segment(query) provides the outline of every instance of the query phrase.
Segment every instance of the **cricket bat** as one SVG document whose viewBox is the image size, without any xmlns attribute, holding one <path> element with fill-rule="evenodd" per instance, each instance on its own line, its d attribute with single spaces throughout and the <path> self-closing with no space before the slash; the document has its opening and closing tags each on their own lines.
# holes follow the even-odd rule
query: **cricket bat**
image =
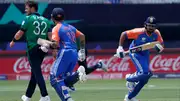
<svg viewBox="0 0 180 101">
<path fill-rule="evenodd" d="M 53 42 L 51 42 L 51 41 L 40 38 L 38 38 L 37 43 L 42 46 L 45 44 L 48 44 L 49 46 L 53 44 Z"/>
<path fill-rule="evenodd" d="M 40 38 L 38 38 L 37 43 L 42 46 L 44 45 L 48 45 L 49 48 L 54 49 L 59 49 L 58 44 L 57 46 L 56 42 L 51 42 L 51 41 Z"/>
<path fill-rule="evenodd" d="M 131 51 L 131 53 L 135 53 L 141 51 L 148 50 L 154 48 L 156 44 L 160 44 L 160 42 L 158 41 L 153 41 L 155 42 L 151 42 L 137 46 L 132 48 L 127 51 L 124 52 L 125 55 L 129 54 Z M 120 57 L 118 56 L 123 57 L 123 53 L 118 54 L 120 55 L 117 54 L 113 55 L 118 57 Z"/>
</svg>

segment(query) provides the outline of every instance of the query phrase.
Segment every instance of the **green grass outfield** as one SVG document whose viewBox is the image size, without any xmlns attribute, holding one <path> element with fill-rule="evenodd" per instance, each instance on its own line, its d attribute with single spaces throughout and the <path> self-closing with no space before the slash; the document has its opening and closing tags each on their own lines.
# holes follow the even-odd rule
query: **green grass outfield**
<svg viewBox="0 0 180 101">
<path fill-rule="evenodd" d="M 72 93 L 71 94 L 74 100 L 77 101 L 123 101 L 124 96 L 127 92 L 127 90 L 125 86 L 125 81 L 123 80 L 90 80 L 83 84 L 79 84 L 81 83 L 76 84 L 76 92 Z M 151 79 L 150 81 L 141 92 L 141 93 L 136 97 L 142 101 L 180 101 L 180 79 Z M 0 81 L 0 101 L 21 101 L 20 99 L 21 95 L 25 92 L 28 81 Z M 48 91 L 50 95 L 52 101 L 60 101 L 60 100 L 53 89 L 51 87 L 47 81 L 47 83 Z M 38 88 L 35 93 L 32 99 L 32 101 L 39 101 L 40 94 L 39 93 L 39 88 Z"/>
</svg>

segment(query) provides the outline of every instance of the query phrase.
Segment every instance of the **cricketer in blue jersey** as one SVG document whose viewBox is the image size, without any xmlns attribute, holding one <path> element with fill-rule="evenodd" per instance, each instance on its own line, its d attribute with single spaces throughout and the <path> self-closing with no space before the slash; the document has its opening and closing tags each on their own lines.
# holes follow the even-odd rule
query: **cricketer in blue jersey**
<svg viewBox="0 0 180 101">
<path fill-rule="evenodd" d="M 74 27 L 70 25 L 63 22 L 64 18 L 64 10 L 61 8 L 54 8 L 51 16 L 56 25 L 53 29 L 52 32 L 52 40 L 56 42 L 59 47 L 58 53 L 55 61 L 52 68 L 51 67 L 50 78 L 50 82 L 52 86 L 56 91 L 62 101 L 73 101 L 68 91 L 67 86 L 69 84 L 65 84 L 65 79 L 66 81 L 66 83 L 73 81 L 73 79 L 77 79 L 77 76 L 79 76 L 80 81 L 85 81 L 86 79 L 86 75 L 85 70 L 83 66 L 80 66 L 77 71 L 78 72 L 72 73 L 77 62 L 79 57 L 79 60 L 84 61 L 85 59 L 85 38 L 84 34 L 83 34 Z M 77 52 L 76 38 L 80 38 L 80 48 L 79 52 Z"/>
<path fill-rule="evenodd" d="M 140 101 L 135 98 L 137 94 L 138 94 L 145 84 L 147 84 L 148 81 L 153 74 L 152 73 L 149 69 L 150 54 L 149 50 L 143 50 L 145 51 L 141 51 L 134 53 L 129 53 L 129 55 L 135 66 L 137 71 L 133 74 L 127 74 L 126 77 L 127 82 L 126 85 L 129 91 L 129 92 L 125 97 L 124 101 Z M 119 43 L 119 46 L 117 50 L 117 54 L 121 53 L 119 52 L 124 52 L 123 48 L 123 44 L 126 38 L 127 39 L 131 39 L 133 40 L 129 48 L 133 48 L 133 47 L 137 46 L 150 42 L 159 41 L 160 43 L 161 44 L 156 44 L 155 48 L 159 53 L 163 51 L 164 44 L 159 30 L 157 29 L 156 28 L 156 21 L 155 17 L 151 16 L 149 17 L 148 17 L 144 24 L 144 27 L 142 28 L 137 28 L 123 32 L 121 35 Z"/>
</svg>

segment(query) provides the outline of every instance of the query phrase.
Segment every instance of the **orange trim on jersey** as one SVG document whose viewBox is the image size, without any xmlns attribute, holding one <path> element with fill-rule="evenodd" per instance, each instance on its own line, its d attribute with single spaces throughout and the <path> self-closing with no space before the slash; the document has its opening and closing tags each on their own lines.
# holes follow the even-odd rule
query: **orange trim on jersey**
<svg viewBox="0 0 180 101">
<path fill-rule="evenodd" d="M 58 33 L 62 25 L 62 24 L 59 23 L 53 28 L 52 33 L 52 40 L 59 42 L 60 40 L 59 34 Z"/>
<path fill-rule="evenodd" d="M 156 28 L 155 32 L 158 36 L 157 41 L 158 41 L 162 44 L 163 43 L 163 39 L 159 30 L 157 29 Z"/>
<path fill-rule="evenodd" d="M 76 30 L 76 36 L 75 34 L 76 38 L 80 36 L 80 35 L 83 33 L 78 30 Z"/>
<path fill-rule="evenodd" d="M 125 31 L 125 32 L 127 36 L 128 39 L 137 39 L 140 34 L 144 34 L 143 33 L 145 29 L 143 28 L 136 28 L 131 30 Z"/>
</svg>

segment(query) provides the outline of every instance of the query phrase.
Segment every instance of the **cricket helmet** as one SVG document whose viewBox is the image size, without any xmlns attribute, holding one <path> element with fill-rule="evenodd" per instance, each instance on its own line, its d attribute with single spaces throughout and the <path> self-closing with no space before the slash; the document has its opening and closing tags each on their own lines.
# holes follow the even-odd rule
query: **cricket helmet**
<svg viewBox="0 0 180 101">
<path fill-rule="evenodd" d="M 51 17 L 54 18 L 54 19 L 59 21 L 60 20 L 64 20 L 64 15 L 65 17 L 64 10 L 61 8 L 54 8 L 52 12 Z"/>
</svg>

